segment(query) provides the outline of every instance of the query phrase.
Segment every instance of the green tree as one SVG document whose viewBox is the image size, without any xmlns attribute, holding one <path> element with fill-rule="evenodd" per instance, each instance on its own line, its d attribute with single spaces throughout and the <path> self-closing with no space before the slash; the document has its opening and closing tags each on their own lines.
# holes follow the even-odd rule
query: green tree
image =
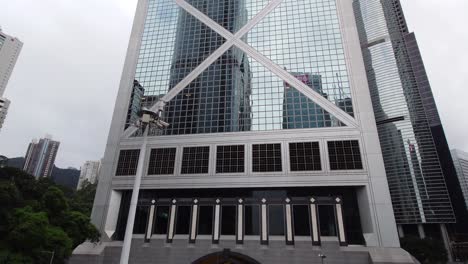
<svg viewBox="0 0 468 264">
<path fill-rule="evenodd" d="M 421 239 L 417 237 L 406 237 L 401 240 L 401 247 L 407 251 L 415 257 L 419 261 L 424 264 L 445 264 L 447 260 L 447 253 L 444 246 L 442 242 L 431 238 Z"/>
<path fill-rule="evenodd" d="M 90 222 L 88 214 L 91 210 L 96 187 L 90 184 L 85 186 L 84 190 L 76 192 L 58 186 L 48 179 L 37 179 L 19 170 L 9 168 L 5 170 L 0 168 L 0 226 L 0 264 L 7 263 L 26 263 L 49 264 L 53 251 L 54 257 L 54 263 L 59 264 L 65 263 L 66 259 L 71 255 L 73 248 L 87 240 L 95 242 L 99 240 L 100 235 L 98 231 Z M 70 210 L 69 202 L 78 209 Z"/>
<path fill-rule="evenodd" d="M 45 240 L 44 236 L 48 226 L 49 225 L 46 213 L 44 212 L 33 212 L 30 207 L 24 207 L 26 208 L 16 209 L 14 214 L 10 232 L 8 236 L 7 243 L 13 252 L 17 252 L 30 257 L 34 256 L 33 253 L 37 251 L 38 246 L 42 244 Z"/>
<path fill-rule="evenodd" d="M 75 195 L 70 200 L 70 209 L 74 211 L 78 211 L 88 216 L 90 216 L 97 187 L 97 184 L 93 184 L 91 183 L 87 180 L 86 180 L 82 183 L 82 187 L 80 190 L 76 191 Z"/>
<path fill-rule="evenodd" d="M 19 204 L 20 200 L 20 194 L 13 182 L 7 181 L 0 181 L 0 219 L 4 219 L 0 223 L 0 237 L 5 236 L 8 230 L 12 210 Z"/>
<path fill-rule="evenodd" d="M 95 242 L 99 241 L 100 235 L 99 231 L 90 223 L 90 218 L 82 213 L 75 211 L 66 212 L 60 225 L 63 229 L 73 241 L 73 248 L 74 248 L 89 239 L 91 242 Z"/>
<path fill-rule="evenodd" d="M 73 247 L 72 246 L 72 241 L 66 233 L 60 228 L 52 226 L 48 226 L 46 230 L 45 235 L 44 245 L 42 245 L 39 253 L 43 253 L 36 256 L 41 256 L 40 261 L 42 263 L 47 263 L 50 258 L 50 252 L 53 252 L 54 256 L 54 263 L 60 264 L 65 263 L 66 259 L 71 255 Z"/>
<path fill-rule="evenodd" d="M 62 191 L 58 188 L 54 186 L 50 186 L 47 190 L 42 197 L 41 202 L 42 205 L 44 209 L 49 215 L 49 219 L 54 219 L 62 214 L 68 210 L 69 206 L 67 200 L 64 195 Z"/>
</svg>

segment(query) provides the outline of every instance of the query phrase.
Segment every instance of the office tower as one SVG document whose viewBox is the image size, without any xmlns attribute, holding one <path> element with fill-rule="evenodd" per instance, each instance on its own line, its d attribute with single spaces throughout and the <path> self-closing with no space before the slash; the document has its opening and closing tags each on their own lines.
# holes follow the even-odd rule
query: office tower
<svg viewBox="0 0 468 264">
<path fill-rule="evenodd" d="M 283 129 L 313 128 L 324 127 L 331 127 L 331 122 L 329 114 L 324 111 L 321 107 L 314 103 L 307 97 L 294 88 L 289 86 L 290 85 L 285 82 L 283 110 Z M 322 84 L 321 75 L 315 75 L 304 73 L 290 73 L 294 76 L 315 91 L 325 97 L 326 97 L 322 90 Z"/>
<path fill-rule="evenodd" d="M 86 161 L 83 165 L 80 170 L 80 175 L 77 187 L 77 190 L 81 189 L 82 187 L 83 182 L 86 180 L 93 184 L 97 183 L 101 162 L 99 161 Z"/>
<path fill-rule="evenodd" d="M 82 244 L 69 262 L 117 261 L 125 234 L 129 209 L 136 205 L 135 222 L 128 229 L 134 233 L 129 263 L 146 263 L 153 260 L 162 263 L 224 263 L 320 263 L 319 253 L 327 248 L 327 261 L 338 263 L 348 260 L 359 263 L 392 263 L 395 257 L 403 263 L 414 263 L 409 255 L 400 248 L 366 75 L 351 0 L 294 1 L 290 0 L 140 0 L 138 6 L 102 167 L 91 220 L 103 232 L 103 242 L 98 250 L 90 244 Z M 170 126 L 161 129 L 150 124 L 150 129 L 125 127 L 134 79 L 144 88 L 144 105 L 157 112 Z M 137 175 L 142 175 L 138 201 L 131 203 L 132 189 Z M 290 108 L 305 110 L 306 119 L 288 119 Z M 288 100 L 289 91 L 294 91 L 294 100 Z M 347 245 L 362 245 L 347 251 Z"/>
<path fill-rule="evenodd" d="M 8 99 L 0 97 L 0 129 L 2 128 L 4 120 L 5 120 L 8 110 L 10 103 L 10 101 Z"/>
<path fill-rule="evenodd" d="M 465 205 L 468 209 L 468 153 L 458 150 L 455 149 L 451 151 L 451 152 L 460 185 L 461 186 L 465 202 Z"/>
<path fill-rule="evenodd" d="M 139 113 L 142 107 L 142 103 L 144 98 L 144 89 L 141 85 L 137 80 L 134 80 L 133 86 L 132 89 L 132 94 L 131 94 L 129 106 L 127 116 L 126 129 L 130 126 L 135 125 L 139 117 Z"/>
<path fill-rule="evenodd" d="M 424 237 L 431 232 L 436 236 L 441 235 L 433 224 L 440 224 L 442 235 L 446 238 L 446 225 L 453 232 L 462 232 L 468 227 L 460 221 L 468 216 L 466 209 L 463 205 L 462 194 L 449 152 L 448 146 L 428 79 L 414 33 L 409 32 L 399 0 L 355 0 L 354 4 L 362 50 L 366 68 L 381 146 L 396 219 L 399 228 L 400 236 L 415 234 Z M 457 221 L 458 225 L 450 225 Z"/>
<path fill-rule="evenodd" d="M 4 33 L 0 27 L 0 130 L 6 117 L 8 108 L 10 101 L 3 97 L 6 87 L 20 52 L 22 47 L 23 43 L 16 38 L 10 36 Z"/>
<path fill-rule="evenodd" d="M 43 177 L 50 177 L 53 169 L 56 156 L 59 148 L 60 142 L 52 140 L 48 137 L 38 140 L 33 140 L 29 145 L 25 157 L 25 163 L 23 167 L 24 171 L 38 178 Z"/>
</svg>

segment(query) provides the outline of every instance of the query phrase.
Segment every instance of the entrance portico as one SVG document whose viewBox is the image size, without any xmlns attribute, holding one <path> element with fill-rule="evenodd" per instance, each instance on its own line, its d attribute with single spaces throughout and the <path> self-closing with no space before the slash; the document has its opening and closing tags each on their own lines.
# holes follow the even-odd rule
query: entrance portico
<svg viewBox="0 0 468 264">
<path fill-rule="evenodd" d="M 176 198 L 164 198 L 164 193 L 169 191 L 147 190 L 140 196 L 134 230 L 134 235 L 139 238 L 142 234 L 147 243 L 155 239 L 164 239 L 166 243 L 170 244 L 176 241 L 185 240 L 189 244 L 194 244 L 200 241 L 211 240 L 211 244 L 218 244 L 222 241 L 233 241 L 240 246 L 246 241 L 256 241 L 263 245 L 269 245 L 271 241 L 282 241 L 287 245 L 294 245 L 296 241 L 308 241 L 311 245 L 320 246 L 323 241 L 336 241 L 341 246 L 347 246 L 349 242 L 346 236 L 353 235 L 352 244 L 363 244 L 359 213 L 354 212 L 356 202 L 352 188 L 345 193 L 346 199 L 342 195 L 328 196 L 298 196 L 307 190 L 297 191 L 292 188 L 280 190 L 248 190 L 255 194 L 250 196 L 243 190 L 231 190 L 231 196 L 226 192 L 224 197 L 211 195 L 210 190 L 204 190 L 195 197 L 195 193 L 181 190 L 172 191 Z M 122 233 L 128 208 L 127 202 L 129 194 L 124 191 L 122 199 L 116 233 L 114 239 L 118 240 L 122 238 Z M 352 226 L 354 230 L 346 230 L 347 225 Z M 183 192 L 186 197 L 178 198 Z M 189 198 L 185 198 L 190 194 L 194 195 Z"/>
</svg>

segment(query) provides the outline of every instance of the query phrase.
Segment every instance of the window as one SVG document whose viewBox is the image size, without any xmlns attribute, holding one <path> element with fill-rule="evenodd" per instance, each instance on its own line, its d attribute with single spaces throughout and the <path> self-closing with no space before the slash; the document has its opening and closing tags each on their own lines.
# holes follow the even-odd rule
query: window
<svg viewBox="0 0 468 264">
<path fill-rule="evenodd" d="M 183 152 L 182 169 L 181 174 L 204 174 L 208 173 L 209 165 L 209 155 L 210 149 L 207 145 L 206 147 L 188 147 L 184 148 Z"/>
<path fill-rule="evenodd" d="M 120 153 L 117 167 L 116 174 L 118 176 L 127 176 L 136 175 L 140 150 L 136 149 L 132 150 L 121 150 Z"/>
<path fill-rule="evenodd" d="M 177 207 L 176 226 L 176 234 L 180 234 L 185 235 L 189 234 L 191 215 L 191 206 L 179 206 Z"/>
<path fill-rule="evenodd" d="M 222 206 L 221 217 L 221 235 L 235 235 L 236 233 L 235 229 L 236 225 L 236 206 Z"/>
<path fill-rule="evenodd" d="M 282 171 L 281 147 L 281 144 L 260 144 L 258 145 L 253 145 L 253 156 L 252 158 L 253 172 L 271 172 Z"/>
<path fill-rule="evenodd" d="M 155 223 L 153 233 L 156 234 L 166 234 L 167 232 L 169 215 L 169 211 L 170 207 L 168 206 L 157 206 L 156 209 Z"/>
<path fill-rule="evenodd" d="M 217 150 L 216 173 L 244 173 L 244 156 L 245 152 L 244 149 L 244 145 L 236 145 L 232 146 L 217 146 Z"/>
<path fill-rule="evenodd" d="M 151 151 L 148 172 L 149 175 L 166 175 L 174 173 L 175 159 L 176 155 L 176 148 L 164 148 L 160 149 L 152 149 Z"/>
<path fill-rule="evenodd" d="M 274 236 L 281 236 L 285 235 L 285 227 L 284 210 L 282 205 L 270 205 L 269 208 L 268 213 L 269 235 Z"/>
<path fill-rule="evenodd" d="M 200 206 L 199 212 L 198 225 L 198 234 L 201 235 L 210 235 L 212 234 L 213 226 L 213 206 Z"/>
<path fill-rule="evenodd" d="M 259 206 L 257 205 L 246 205 L 245 208 L 244 220 L 245 228 L 245 235 L 250 236 L 248 235 L 255 236 L 260 235 L 260 213 Z"/>
<path fill-rule="evenodd" d="M 352 141 L 332 141 L 328 142 L 328 149 L 329 153 L 330 165 L 331 170 L 359 170 L 363 168 L 360 151 L 359 143 L 356 139 Z"/>
<path fill-rule="evenodd" d="M 294 234 L 297 236 L 310 236 L 311 232 L 310 226 L 309 215 L 309 210 L 307 205 L 294 205 L 293 208 L 293 216 L 294 230 Z"/>
<path fill-rule="evenodd" d="M 291 171 L 320 171 L 321 169 L 320 151 L 318 142 L 305 142 L 303 143 L 290 143 L 289 146 L 290 161 Z"/>
</svg>

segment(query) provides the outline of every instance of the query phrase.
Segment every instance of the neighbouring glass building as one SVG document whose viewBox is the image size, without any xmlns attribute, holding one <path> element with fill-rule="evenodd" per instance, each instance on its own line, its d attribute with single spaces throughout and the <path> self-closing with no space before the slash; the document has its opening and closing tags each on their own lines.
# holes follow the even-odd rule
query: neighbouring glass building
<svg viewBox="0 0 468 264">
<path fill-rule="evenodd" d="M 319 253 L 326 251 L 329 263 L 391 263 L 395 257 L 406 263 L 413 263 L 408 253 L 400 249 L 396 225 L 371 100 L 352 2 L 346 0 L 139 0 L 102 168 L 91 220 L 103 232 L 103 243 L 96 247 L 86 243 L 75 250 L 71 263 L 97 261 L 101 263 L 118 262 L 127 224 L 133 185 L 137 174 L 142 177 L 134 224 L 130 263 L 320 263 Z M 163 129 L 151 127 L 146 141 L 142 130 L 128 125 L 133 109 L 144 107 L 161 112 L 161 118 L 170 125 Z M 139 84 L 143 93 L 140 106 L 134 104 L 135 83 Z M 351 250 L 347 245 L 360 245 Z"/>
<path fill-rule="evenodd" d="M 462 193 L 445 135 L 414 33 L 410 33 L 399 0 L 354 0 L 353 4 L 357 20 L 358 29 L 381 146 L 396 219 L 401 237 L 408 235 L 418 235 L 422 237 L 427 235 L 446 236 L 446 225 L 451 234 L 467 232 L 466 220 L 468 216 L 464 203 Z M 436 225 L 440 224 L 441 231 Z"/>
</svg>

